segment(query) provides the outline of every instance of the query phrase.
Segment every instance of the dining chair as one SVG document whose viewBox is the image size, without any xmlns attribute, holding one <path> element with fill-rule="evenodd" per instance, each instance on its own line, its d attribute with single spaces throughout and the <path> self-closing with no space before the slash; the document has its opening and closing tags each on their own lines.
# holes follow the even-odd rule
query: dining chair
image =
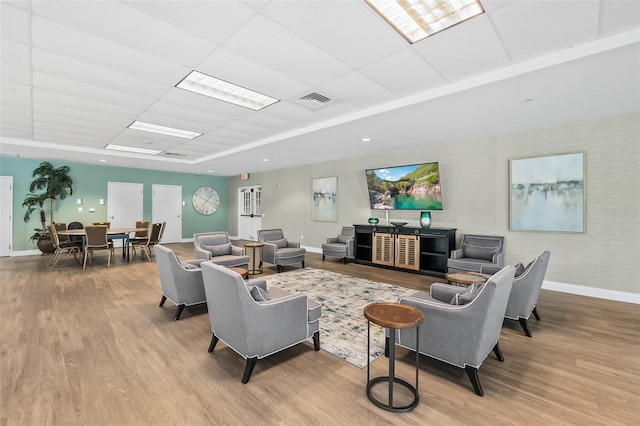
<svg viewBox="0 0 640 426">
<path fill-rule="evenodd" d="M 136 247 L 140 247 L 142 251 L 146 256 L 149 262 L 150 260 L 150 251 L 149 247 L 157 244 L 161 231 L 162 227 L 162 223 L 149 224 L 147 233 L 148 235 L 146 239 L 136 240 L 131 240 L 131 247 L 133 250 L 135 257 L 136 253 Z"/>
<path fill-rule="evenodd" d="M 76 242 L 76 243 L 69 241 L 68 236 L 66 242 L 62 242 L 57 232 L 58 224 L 54 224 L 54 226 L 48 226 L 49 230 L 52 240 L 54 247 L 54 251 L 53 256 L 49 264 L 53 269 L 56 265 L 61 255 L 66 253 L 68 258 L 72 253 L 77 263 L 77 255 L 81 250 L 81 243 Z M 63 228 L 66 229 L 66 224 Z"/>
<path fill-rule="evenodd" d="M 88 226 L 85 228 L 86 236 L 86 241 L 83 265 L 84 270 L 86 267 L 87 258 L 91 256 L 90 264 L 93 257 L 93 252 L 97 250 L 108 250 L 108 267 L 110 267 L 110 260 L 113 253 L 113 243 L 108 240 L 107 231 L 107 227 L 103 225 L 98 226 Z"/>
<path fill-rule="evenodd" d="M 106 226 L 108 230 L 109 229 L 111 224 L 109 221 L 106 221 L 102 222 L 93 222 L 93 225 L 96 226 Z"/>
<path fill-rule="evenodd" d="M 56 232 L 62 231 L 66 231 L 67 229 L 67 224 L 65 223 L 54 223 L 53 226 L 54 227 Z M 58 239 L 60 243 L 66 243 L 71 241 L 69 235 L 62 235 L 58 234 Z"/>
<path fill-rule="evenodd" d="M 68 230 L 71 230 L 84 229 L 84 225 L 80 222 L 74 221 L 70 223 L 69 223 L 67 227 Z M 83 237 L 80 235 L 72 235 L 69 237 L 71 242 L 78 242 L 82 243 Z"/>
<path fill-rule="evenodd" d="M 136 229 L 140 229 L 144 228 L 144 231 L 137 231 L 135 232 L 133 237 L 130 238 L 131 243 L 132 242 L 136 240 L 140 241 L 145 240 L 147 240 L 149 235 L 149 230 L 148 230 L 150 223 L 149 221 L 136 221 L 135 226 Z"/>
</svg>

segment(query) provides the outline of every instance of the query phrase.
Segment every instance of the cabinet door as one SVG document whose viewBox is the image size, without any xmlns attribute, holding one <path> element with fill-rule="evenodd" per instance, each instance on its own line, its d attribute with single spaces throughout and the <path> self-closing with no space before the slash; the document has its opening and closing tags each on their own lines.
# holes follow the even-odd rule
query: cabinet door
<svg viewBox="0 0 640 426">
<path fill-rule="evenodd" d="M 419 255 L 420 243 L 419 236 L 415 235 L 398 235 L 396 238 L 396 247 L 395 266 L 401 268 L 416 270 L 419 270 Z"/>
<path fill-rule="evenodd" d="M 384 233 L 373 233 L 372 261 L 373 263 L 390 266 L 394 266 L 394 238 L 392 234 Z"/>
</svg>

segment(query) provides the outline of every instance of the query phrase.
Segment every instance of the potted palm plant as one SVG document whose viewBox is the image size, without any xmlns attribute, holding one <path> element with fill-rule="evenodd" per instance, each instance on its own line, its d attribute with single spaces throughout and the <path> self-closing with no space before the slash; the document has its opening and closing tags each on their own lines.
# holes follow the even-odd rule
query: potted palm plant
<svg viewBox="0 0 640 426">
<path fill-rule="evenodd" d="M 70 168 L 67 166 L 56 167 L 51 163 L 47 161 L 43 161 L 32 173 L 33 180 L 30 185 L 29 189 L 30 193 L 25 196 L 22 206 L 27 208 L 24 218 L 24 222 L 29 222 L 33 213 L 38 211 L 41 224 L 41 228 L 34 229 L 34 233 L 30 238 L 31 241 L 37 241 L 38 248 L 44 253 L 52 253 L 54 249 L 47 230 L 47 226 L 46 215 L 44 206 L 47 200 L 49 201 L 50 224 L 55 223 L 54 219 L 55 203 L 57 199 L 61 200 L 73 194 L 73 180 L 70 174 Z"/>
</svg>

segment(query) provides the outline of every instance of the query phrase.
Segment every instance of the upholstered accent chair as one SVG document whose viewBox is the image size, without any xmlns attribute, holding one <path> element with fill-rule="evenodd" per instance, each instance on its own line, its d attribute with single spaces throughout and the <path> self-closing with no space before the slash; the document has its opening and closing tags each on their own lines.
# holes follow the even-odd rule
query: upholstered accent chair
<svg viewBox="0 0 640 426">
<path fill-rule="evenodd" d="M 538 322 L 540 318 L 537 311 L 537 303 L 541 287 L 543 283 L 550 257 L 550 251 L 544 251 L 525 267 L 521 264 L 515 265 L 516 270 L 516 274 L 505 314 L 505 318 L 513 320 L 518 320 L 527 337 L 532 337 L 531 333 L 528 326 L 528 319 L 532 313 Z M 484 274 L 492 274 L 496 272 L 496 266 L 483 265 L 480 271 Z"/>
<path fill-rule="evenodd" d="M 423 313 L 425 320 L 419 329 L 419 353 L 464 369 L 468 376 L 477 395 L 484 395 L 478 376 L 478 370 L 490 352 L 494 352 L 499 361 L 504 361 L 498 342 L 515 272 L 513 265 L 504 268 L 490 278 L 485 284 L 464 288 L 438 283 L 432 284 L 429 293 L 421 291 L 400 299 L 399 303 L 415 307 Z M 396 330 L 396 345 L 416 351 L 416 330 Z M 385 353 L 388 353 L 388 339 Z"/>
<path fill-rule="evenodd" d="M 327 238 L 327 242 L 322 245 L 323 254 L 322 259 L 324 261 L 326 256 L 341 258 L 346 265 L 349 260 L 355 257 L 355 227 L 343 227 L 340 234 L 336 237 Z"/>
<path fill-rule="evenodd" d="M 198 233 L 194 234 L 194 252 L 196 260 L 205 261 L 210 261 L 226 267 L 240 267 L 248 269 L 249 257 L 245 253 L 244 247 L 238 247 L 231 244 L 228 233 L 223 231 L 218 232 Z"/>
<path fill-rule="evenodd" d="M 284 266 L 296 263 L 301 262 L 303 269 L 305 266 L 305 258 L 306 250 L 300 247 L 300 243 L 288 240 L 284 235 L 282 229 L 266 229 L 257 231 L 257 236 L 259 241 L 265 244 L 262 250 L 262 257 L 259 265 L 262 266 L 263 261 L 276 265 L 276 271 L 279 272 L 284 269 Z"/>
<path fill-rule="evenodd" d="M 451 255 L 447 262 L 448 272 L 475 272 L 479 273 L 482 265 L 493 265 L 502 268 L 504 265 L 504 236 L 463 235 L 460 248 L 451 252 Z"/>
<path fill-rule="evenodd" d="M 197 261 L 180 261 L 172 250 L 162 245 L 155 245 L 154 248 L 161 286 L 162 292 L 162 297 L 158 307 L 162 307 L 167 299 L 177 306 L 177 310 L 173 320 L 178 321 L 185 307 L 205 303 L 206 301 L 201 270 Z"/>
<path fill-rule="evenodd" d="M 243 385 L 248 382 L 258 360 L 302 342 L 312 337 L 315 351 L 320 350 L 319 325 L 322 306 L 305 295 L 294 295 L 276 287 L 268 288 L 265 280 L 254 280 L 245 282 L 238 273 L 211 262 L 202 262 L 202 273 L 212 333 L 212 338 L 208 351 L 212 352 L 220 339 L 247 361 L 242 380 Z"/>
</svg>

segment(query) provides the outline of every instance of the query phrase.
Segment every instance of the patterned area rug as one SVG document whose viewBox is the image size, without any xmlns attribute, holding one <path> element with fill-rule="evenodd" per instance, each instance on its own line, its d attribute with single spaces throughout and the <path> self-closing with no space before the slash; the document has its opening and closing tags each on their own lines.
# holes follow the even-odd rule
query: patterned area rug
<svg viewBox="0 0 640 426">
<path fill-rule="evenodd" d="M 395 302 L 402 296 L 414 293 L 413 290 L 332 272 L 309 268 L 264 277 L 269 286 L 275 286 L 293 293 L 301 293 L 307 295 L 322 305 L 322 314 L 320 325 L 320 337 L 322 349 L 360 368 L 366 367 L 367 337 L 367 321 L 362 311 L 366 305 L 376 302 Z M 384 354 L 385 329 L 371 323 L 371 343 L 370 360 L 372 361 Z"/>
</svg>

